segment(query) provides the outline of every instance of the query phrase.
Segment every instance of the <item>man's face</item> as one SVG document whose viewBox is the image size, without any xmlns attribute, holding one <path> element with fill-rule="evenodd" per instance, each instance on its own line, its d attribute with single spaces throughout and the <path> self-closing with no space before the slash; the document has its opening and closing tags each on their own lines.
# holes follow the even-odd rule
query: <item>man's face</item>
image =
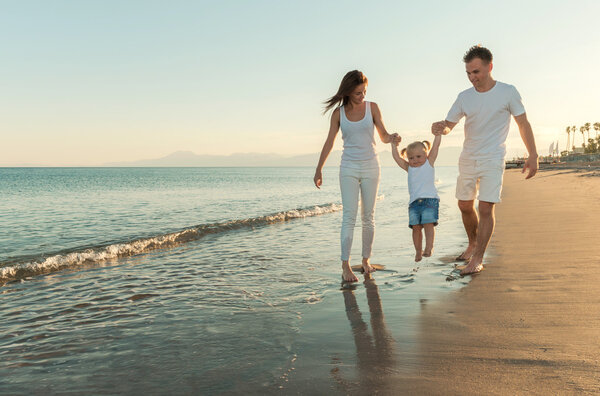
<svg viewBox="0 0 600 396">
<path fill-rule="evenodd" d="M 487 63 L 483 61 L 479 58 L 475 58 L 466 64 L 466 72 L 468 77 L 470 81 L 477 90 L 484 89 L 486 88 L 488 83 L 491 78 L 492 63 Z"/>
</svg>

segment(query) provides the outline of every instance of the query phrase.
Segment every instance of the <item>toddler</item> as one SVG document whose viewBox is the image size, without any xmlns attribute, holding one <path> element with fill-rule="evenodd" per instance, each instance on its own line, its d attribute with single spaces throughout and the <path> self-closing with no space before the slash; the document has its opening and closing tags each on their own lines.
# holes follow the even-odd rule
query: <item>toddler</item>
<svg viewBox="0 0 600 396">
<path fill-rule="evenodd" d="M 439 197 L 434 183 L 435 179 L 434 163 L 437 157 L 442 135 L 434 137 L 433 145 L 427 141 L 410 143 L 400 154 L 398 150 L 398 141 L 392 141 L 392 154 L 394 159 L 401 168 L 408 172 L 408 186 L 410 198 L 409 205 L 409 226 L 412 230 L 413 242 L 416 250 L 415 261 L 419 262 L 424 257 L 432 256 L 435 231 L 434 226 L 438 225 Z M 425 249 L 422 250 L 422 229 L 425 229 Z"/>
</svg>

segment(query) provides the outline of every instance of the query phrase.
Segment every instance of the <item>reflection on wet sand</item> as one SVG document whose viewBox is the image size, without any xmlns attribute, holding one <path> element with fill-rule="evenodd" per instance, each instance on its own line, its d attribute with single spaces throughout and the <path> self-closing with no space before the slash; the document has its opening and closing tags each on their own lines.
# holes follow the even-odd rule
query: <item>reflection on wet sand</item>
<svg viewBox="0 0 600 396">
<path fill-rule="evenodd" d="M 379 392 L 387 388 L 387 382 L 395 366 L 394 353 L 394 341 L 385 324 L 381 300 L 377 284 L 370 274 L 365 274 L 364 282 L 369 309 L 372 334 L 369 334 L 368 327 L 362 317 L 354 292 L 356 285 L 344 285 L 342 291 L 344 299 L 347 317 L 350 323 L 356 347 L 357 356 L 356 381 L 350 381 L 343 379 L 339 370 L 333 370 L 332 375 L 336 381 L 345 392 L 368 394 Z"/>
</svg>

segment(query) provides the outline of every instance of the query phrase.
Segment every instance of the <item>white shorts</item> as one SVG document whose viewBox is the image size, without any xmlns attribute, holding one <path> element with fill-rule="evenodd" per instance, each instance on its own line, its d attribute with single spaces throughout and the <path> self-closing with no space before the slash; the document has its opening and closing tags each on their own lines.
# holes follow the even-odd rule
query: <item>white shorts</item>
<svg viewBox="0 0 600 396">
<path fill-rule="evenodd" d="M 473 160 L 463 159 L 459 159 L 459 175 L 457 179 L 456 192 L 456 199 L 467 201 L 476 199 L 486 202 L 497 203 L 501 201 L 501 193 L 505 163 L 503 159 Z"/>
</svg>

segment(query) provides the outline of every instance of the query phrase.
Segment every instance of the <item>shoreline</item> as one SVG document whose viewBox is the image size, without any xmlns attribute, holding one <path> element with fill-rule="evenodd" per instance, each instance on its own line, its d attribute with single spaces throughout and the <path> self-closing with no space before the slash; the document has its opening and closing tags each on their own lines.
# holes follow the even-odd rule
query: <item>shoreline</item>
<svg viewBox="0 0 600 396">
<path fill-rule="evenodd" d="M 421 319 L 421 354 L 423 358 L 423 377 L 418 380 L 414 390 L 431 394 L 583 394 L 600 392 L 600 295 L 597 286 L 600 282 L 600 256 L 597 227 L 600 222 L 600 215 L 597 210 L 600 194 L 600 165 L 583 169 L 578 167 L 544 168 L 533 179 L 525 180 L 519 169 L 506 171 L 503 201 L 497 208 L 496 230 L 484 262 L 485 270 L 446 301 L 426 308 Z"/>
</svg>

